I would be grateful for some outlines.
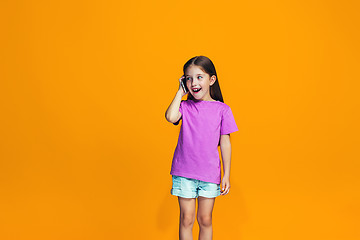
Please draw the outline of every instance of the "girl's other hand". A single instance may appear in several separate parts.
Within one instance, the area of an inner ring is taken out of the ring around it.
[[[181,95],[182,97],[188,93],[189,92],[185,92],[182,86],[182,83],[181,83],[185,77],[184,74],[179,80],[179,90],[181,93]]]
[[[222,181],[221,194],[221,195],[225,195],[229,193],[230,187],[230,181],[228,177],[223,177]]]

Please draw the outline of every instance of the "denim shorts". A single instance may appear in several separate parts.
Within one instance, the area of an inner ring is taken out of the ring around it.
[[[213,183],[180,176],[172,175],[172,185],[171,194],[177,196],[185,198],[196,198],[199,196],[210,198],[212,198],[216,197],[220,195],[220,184]]]

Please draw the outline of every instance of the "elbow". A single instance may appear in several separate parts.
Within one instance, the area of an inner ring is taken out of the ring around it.
[[[167,113],[165,113],[165,119],[169,122],[171,122],[171,120]]]
[[[181,114],[179,113],[175,116],[170,115],[167,111],[165,114],[165,116],[166,120],[171,123],[175,123],[179,121],[181,117]]]
[[[168,115],[170,114],[165,113],[165,117],[168,122],[173,123],[174,123],[173,119],[171,118],[172,117]]]
[[[165,117],[168,122],[170,122],[170,118],[171,119],[169,114],[168,111],[168,109],[165,113]]]
[[[231,148],[230,134],[225,134],[227,135],[222,135],[220,139],[220,146],[224,147],[228,147]]]

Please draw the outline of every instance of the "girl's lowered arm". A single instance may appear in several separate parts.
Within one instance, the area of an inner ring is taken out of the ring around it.
[[[230,134],[225,134],[220,136],[220,146],[222,158],[223,166],[224,178],[230,178],[230,174],[231,156],[231,147]]]

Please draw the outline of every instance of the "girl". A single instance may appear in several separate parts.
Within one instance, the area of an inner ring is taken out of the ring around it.
[[[229,106],[224,103],[219,84],[215,68],[211,60],[204,56],[196,56],[187,61],[183,68],[184,75],[180,78],[179,88],[172,102],[166,111],[166,120],[176,125],[182,120],[178,141],[173,157],[171,170],[172,180],[172,185],[171,194],[177,196],[180,209],[179,240],[185,240],[192,239],[192,229],[195,218],[196,198],[198,198],[198,210],[197,219],[200,227],[199,240],[205,240],[212,239],[212,213],[216,196],[229,194],[230,185],[230,168],[231,152],[230,133],[238,131],[232,112]],[[224,175],[221,182],[221,167],[218,148],[220,146],[223,163],[223,169]],[[186,82],[187,91],[185,92],[181,85],[184,78]],[[187,93],[189,93],[186,101],[180,99]],[[222,185],[222,191],[220,191],[220,182]]]

